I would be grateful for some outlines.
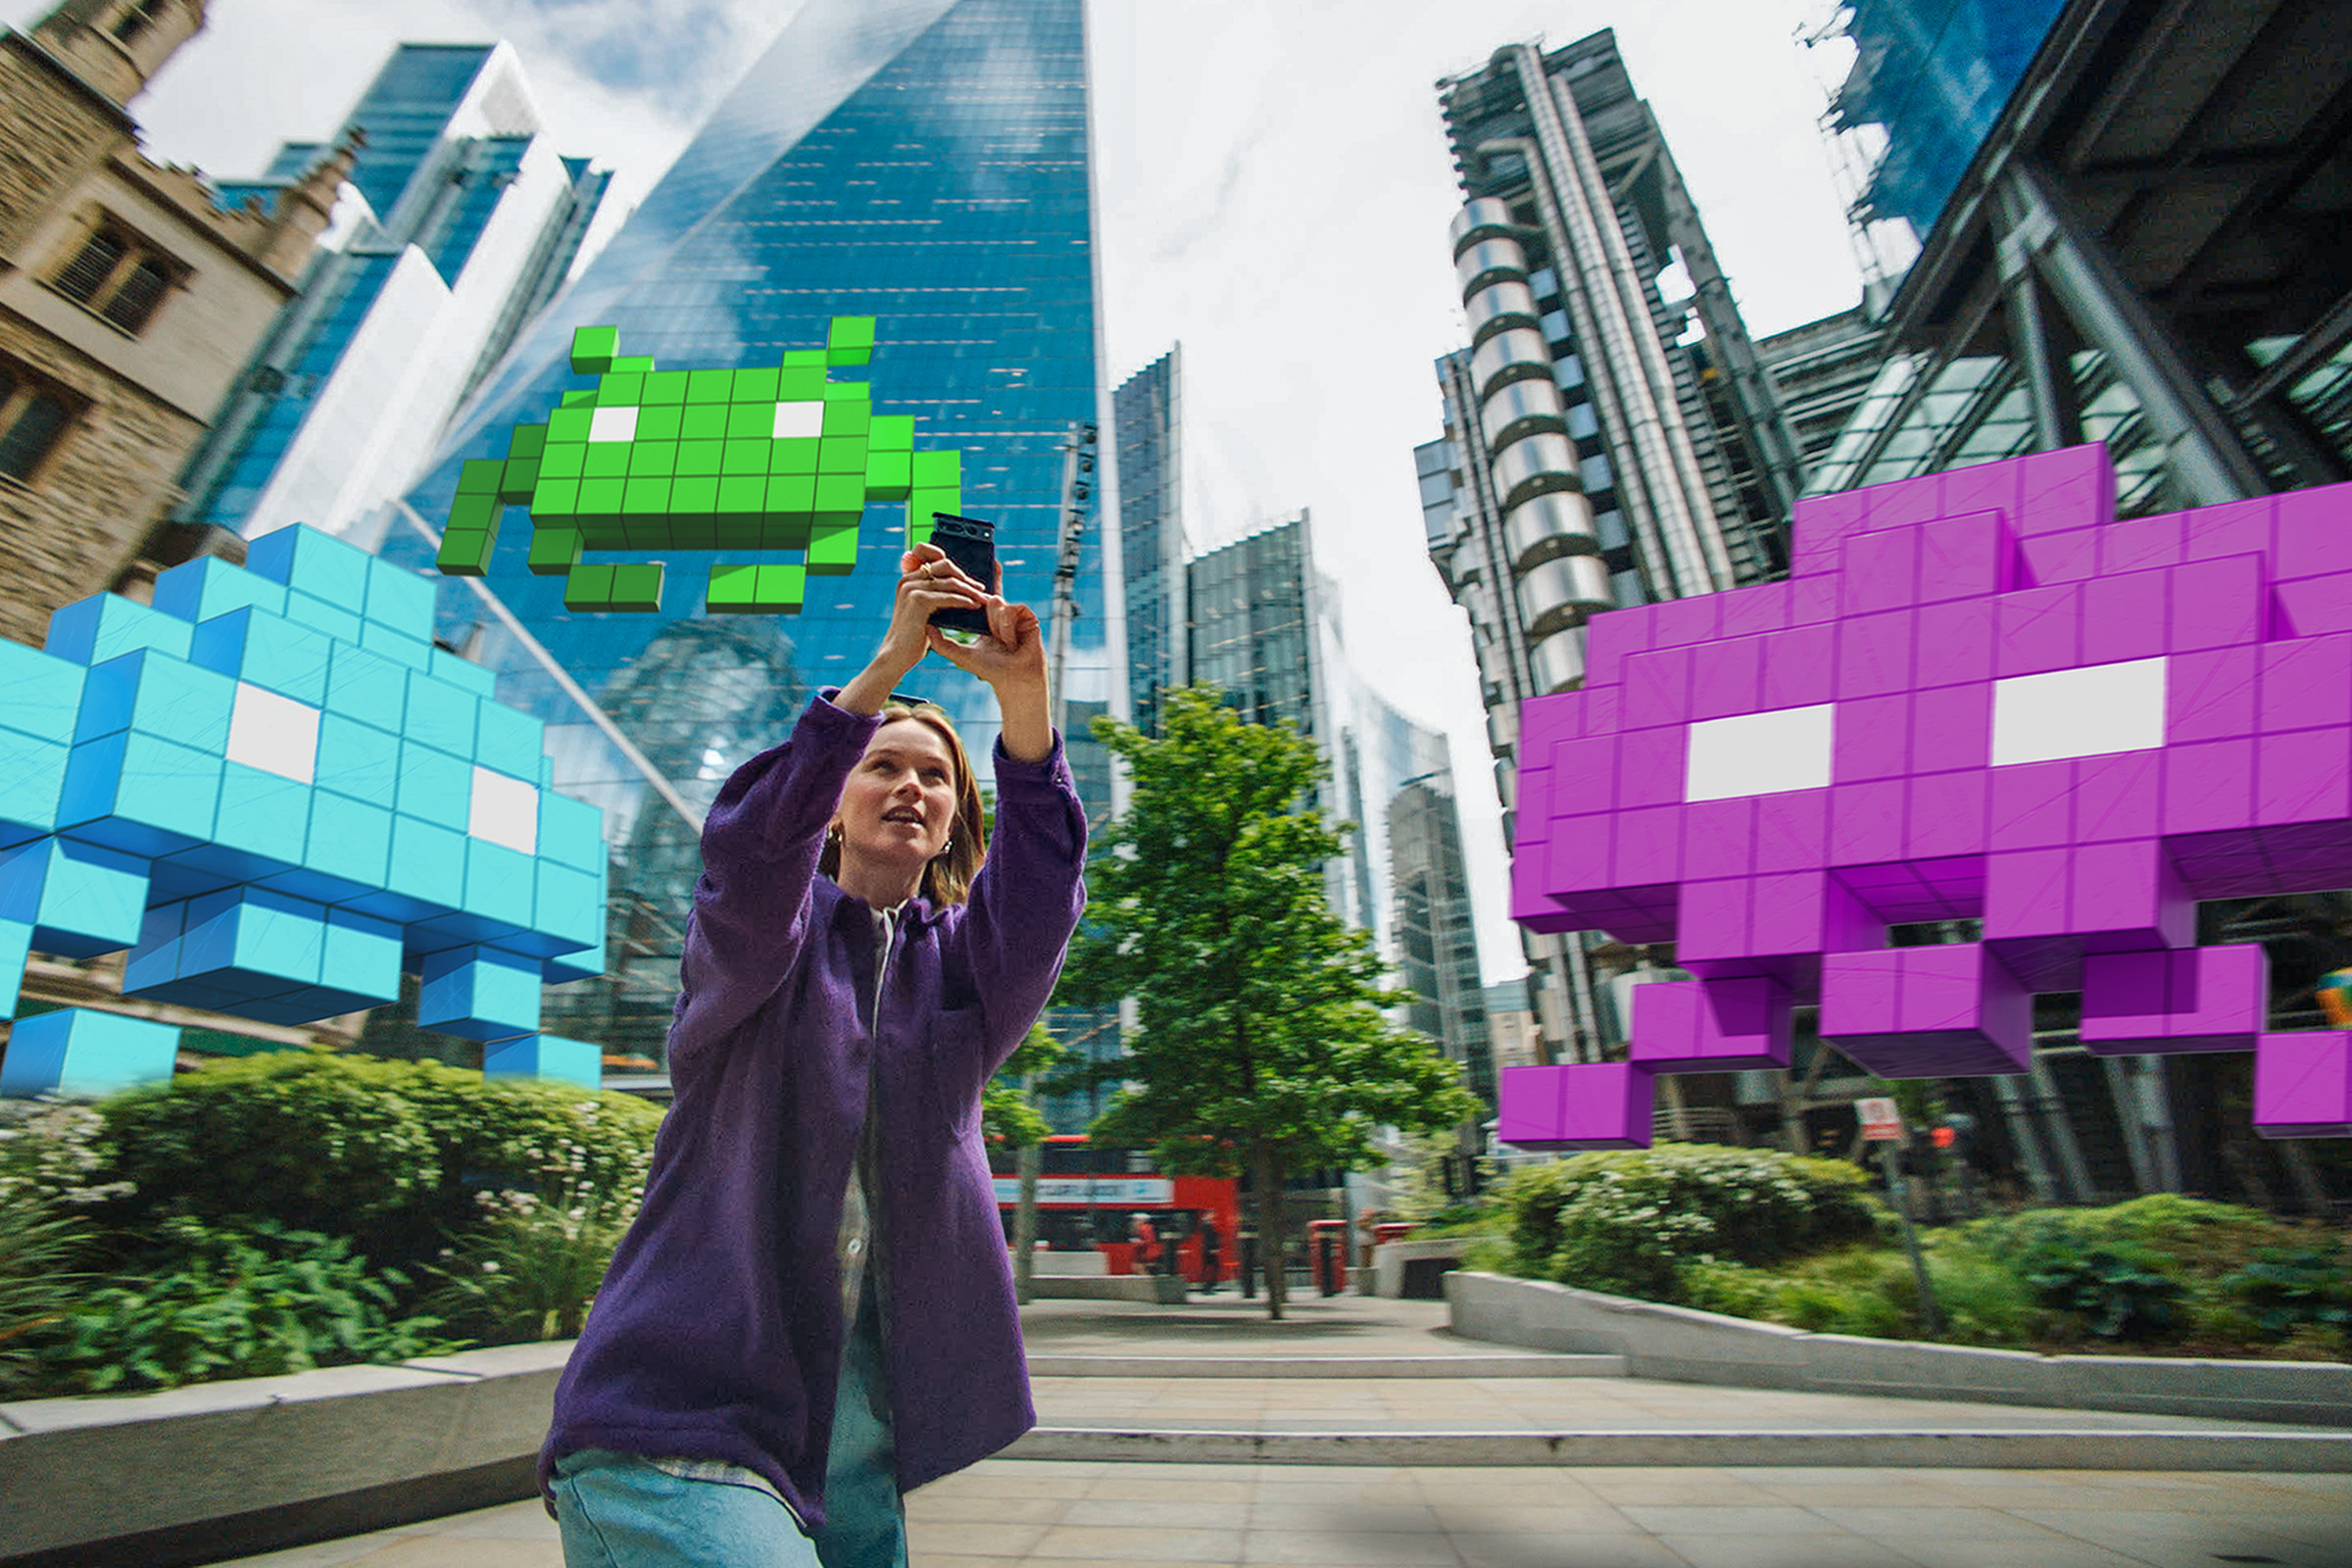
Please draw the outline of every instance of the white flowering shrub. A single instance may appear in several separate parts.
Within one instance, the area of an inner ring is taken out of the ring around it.
[[[109,1161],[102,1119],[84,1104],[0,1100],[0,1397],[37,1387],[42,1347],[65,1326],[87,1282],[79,1272],[96,1235],[85,1214],[91,1206],[127,1194],[127,1184],[108,1179]]]
[[[1676,1299],[1678,1271],[1688,1263],[1717,1260],[1763,1264],[1819,1246],[1869,1236],[1873,1219],[1865,1173],[1844,1162],[1791,1156],[1778,1152],[1700,1145],[1664,1144],[1650,1150],[1596,1152],[1515,1172],[1500,1189],[1518,1272],[1579,1287],[1664,1300]]]

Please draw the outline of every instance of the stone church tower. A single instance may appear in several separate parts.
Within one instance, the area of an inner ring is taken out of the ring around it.
[[[110,586],[141,597],[156,568],[201,545],[159,524],[176,498],[173,477],[264,333],[295,293],[351,162],[343,149],[265,203],[224,211],[196,172],[155,164],[142,153],[128,106],[206,21],[206,0],[66,0],[27,32],[0,31],[0,634],[37,644],[55,608]]]

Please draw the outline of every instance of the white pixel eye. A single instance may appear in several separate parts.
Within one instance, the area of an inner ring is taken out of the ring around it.
[[[318,710],[245,682],[237,683],[225,755],[227,760],[307,785],[314,783],[319,720]]]
[[[815,437],[821,435],[824,404],[820,402],[789,402],[776,404],[773,427],[773,438],[780,439]]]
[[[2160,748],[2165,738],[2167,659],[2155,658],[1995,680],[1993,698],[1991,766],[2060,760]]]
[[[1829,786],[1832,775],[1835,704],[1823,704],[1694,722],[1689,726],[1685,802],[1731,799]]]
[[[592,414],[589,437],[590,442],[612,442],[626,443],[635,439],[640,409],[633,406],[595,409]]]
[[[467,834],[524,855],[535,855],[539,793],[535,786],[476,764],[473,768]]]

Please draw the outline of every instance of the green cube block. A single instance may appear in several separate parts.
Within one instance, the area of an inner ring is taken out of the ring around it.
[[[572,409],[583,408],[593,410],[597,405],[597,395],[594,389],[576,389],[562,393],[559,404],[559,409]]]
[[[776,367],[739,368],[733,374],[731,400],[737,404],[758,403],[772,403],[776,401],[779,370]]]
[[[819,470],[820,439],[811,438],[788,438],[770,443],[770,472],[780,474],[812,474]]]
[[[676,515],[710,515],[716,511],[718,480],[716,476],[681,476],[672,481],[671,512]]]
[[[603,442],[590,445],[586,450],[582,476],[589,479],[624,477],[629,470],[632,450],[630,444],[617,442]]]
[[[624,373],[616,371],[602,376],[598,390],[598,407],[635,407],[641,402],[645,377],[642,373]]]
[[[670,509],[671,480],[665,475],[631,476],[627,481],[621,509],[624,514],[634,517],[666,515]]]
[[[617,515],[621,511],[626,481],[619,477],[589,477],[581,481],[577,512],[583,519],[608,518]]]
[[[758,567],[759,598],[760,605],[772,612],[787,613],[798,612],[805,600],[806,568],[798,564],[768,564]]]
[[[508,455],[510,459],[535,459],[542,455],[547,439],[547,425],[516,425],[511,432]]]
[[[825,353],[821,350],[786,350],[781,357],[781,368],[787,370],[798,368],[815,368],[821,371],[826,363]]]
[[[830,321],[826,345],[828,357],[846,353],[870,351],[876,345],[875,318],[870,317],[838,317]],[[833,364],[863,364],[864,360],[850,360],[834,359]]]
[[[445,533],[435,564],[444,575],[477,577],[486,575],[495,544],[495,535],[489,531],[476,529],[453,529]]]
[[[720,472],[726,443],[715,440],[703,440],[680,443],[674,470],[677,475],[715,475]]]
[[[865,475],[866,492],[869,498],[878,501],[905,501],[910,493],[910,454],[900,451],[869,451]]]
[[[731,401],[734,372],[730,369],[696,369],[690,373],[686,402],[691,405],[700,404],[725,405]]]
[[[656,363],[652,357],[638,356],[614,358],[612,368],[615,371],[643,374],[653,371]]]
[[[726,435],[729,405],[697,402],[688,404],[684,409],[680,432],[681,438],[687,440],[721,439]]]
[[[634,438],[640,443],[648,441],[675,441],[681,438],[683,407],[675,405],[641,408]]]
[[[870,403],[871,389],[867,384],[857,382],[838,382],[826,381],[823,390],[823,400],[829,403],[838,401]]]
[[[766,485],[764,512],[771,514],[807,514],[815,508],[816,477],[812,474],[773,475]]]
[[[582,564],[570,572],[565,586],[564,603],[567,609],[578,611],[601,612],[610,609],[615,566],[612,564]]]
[[[708,613],[749,613],[757,611],[759,567],[752,565],[728,565],[715,564],[710,566],[705,609]]]
[[[820,367],[786,368],[779,370],[777,402],[821,400],[826,382],[824,368]]]
[[[530,502],[530,510],[535,521],[543,524],[548,521],[577,514],[579,482],[575,479],[543,477]]]
[[[861,513],[865,501],[862,463],[856,472],[839,474],[819,473],[816,479],[814,510],[817,514],[836,513]]]
[[[584,326],[575,331],[570,350],[570,368],[575,374],[601,374],[609,370],[617,352],[618,331],[615,326]]]
[[[763,512],[767,478],[762,474],[722,476],[719,482],[716,514],[720,516],[754,517]]]
[[[643,402],[646,407],[681,405],[686,402],[690,372],[681,370],[650,372],[646,378]]]
[[[463,464],[457,493],[461,496],[483,494],[494,495],[500,490],[504,466],[504,459],[469,459]]]
[[[582,548],[580,533],[575,527],[537,525],[534,529],[526,563],[528,571],[537,575],[564,575],[580,563]]]
[[[868,431],[869,446],[876,451],[910,452],[912,448],[914,418],[910,416],[871,416]]]
[[[550,444],[566,443],[584,444],[588,441],[593,417],[593,409],[588,407],[564,407],[551,414],[548,425]]]
[[[865,469],[868,450],[862,436],[822,438],[817,468],[820,475],[853,473],[862,475]]]
[[[955,450],[917,452],[913,454],[910,482],[915,489],[943,488],[960,485],[960,453]]]
[[[758,516],[739,516],[716,519],[712,525],[713,549],[729,551],[763,549],[764,524]]]
[[[730,439],[723,444],[721,473],[728,475],[765,474],[768,470],[771,443],[764,439]]]
[[[870,404],[855,401],[837,400],[826,403],[824,411],[822,434],[828,437],[847,436],[863,436],[867,431],[871,420]]]
[[[502,466],[503,471],[498,498],[503,504],[527,505],[541,474],[541,460],[534,458],[511,458]]]
[[[549,446],[540,461],[539,474],[543,481],[550,478],[576,479],[582,475],[587,448],[584,444],[567,442]]]
[[[664,566],[660,563],[620,564],[615,566],[610,606],[615,612],[655,612],[659,611]]]
[[[495,530],[504,507],[495,494],[461,494],[453,501],[449,514],[448,528],[463,531],[484,531]]]
[[[708,512],[692,514],[679,514],[674,507],[667,520],[670,548],[705,551],[722,548],[718,521]]]
[[[646,441],[641,439],[628,448],[630,455],[628,473],[630,477],[653,476],[669,477],[675,470],[679,455],[679,444],[671,441]]]
[[[859,528],[856,521],[842,523],[820,523],[814,528],[808,551],[807,569],[809,575],[847,575],[854,567],[858,549]]]
[[[772,400],[759,404],[734,404],[728,409],[727,437],[736,440],[767,440],[773,437],[776,418]]]
[[[780,513],[771,511],[748,546],[757,549],[805,551],[809,541],[813,525],[812,517],[807,511]]]

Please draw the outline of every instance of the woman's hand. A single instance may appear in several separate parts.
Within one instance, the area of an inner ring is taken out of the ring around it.
[[[1040,762],[1052,754],[1053,741],[1045,650],[1040,617],[1027,606],[1007,603],[998,591],[983,599],[990,632],[969,642],[957,642],[936,627],[926,627],[930,649],[988,685],[997,698],[1002,721],[1002,739],[1008,755],[1021,761]],[[1002,590],[1003,570],[999,565],[995,587]],[[967,585],[973,580],[959,571],[956,574]]]
[[[896,686],[933,645],[929,617],[936,611],[946,609],[986,609],[991,598],[970,576],[955,566],[938,547],[926,543],[914,546],[903,556],[891,621],[870,663],[842,688],[835,704],[847,710],[869,715],[878,711]]]

